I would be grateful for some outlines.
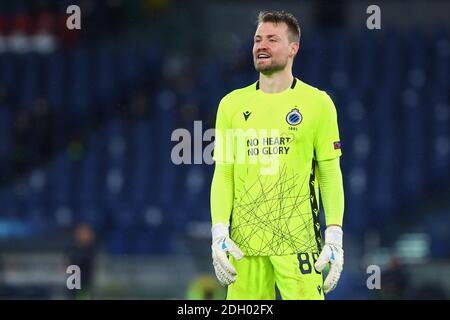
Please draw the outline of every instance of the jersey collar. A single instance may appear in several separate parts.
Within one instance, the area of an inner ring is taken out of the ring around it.
[[[290,87],[292,89],[294,89],[296,85],[297,81],[296,76],[295,78],[294,76],[293,81]],[[259,90],[260,88],[259,83],[259,79],[256,83],[256,90]]]

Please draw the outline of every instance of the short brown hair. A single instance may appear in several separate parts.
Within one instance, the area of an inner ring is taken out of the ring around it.
[[[293,14],[283,11],[262,11],[258,13],[257,25],[264,22],[271,22],[276,24],[280,23],[284,23],[288,26],[289,40],[291,42],[299,42],[300,40],[301,32],[299,24],[297,20]]]

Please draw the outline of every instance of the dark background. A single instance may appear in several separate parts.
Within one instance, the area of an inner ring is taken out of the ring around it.
[[[336,104],[343,148],[342,164],[345,192],[344,244],[345,267],[338,287],[329,299],[363,299],[448,298],[450,294],[450,202],[449,141],[450,5],[447,1],[193,1],[146,0],[74,1],[4,1],[0,1],[0,298],[120,298],[224,298],[224,292],[215,281],[210,256],[210,223],[209,196],[213,167],[205,163],[175,165],[171,159],[172,148],[178,143],[170,138],[174,129],[185,128],[194,135],[194,121],[201,121],[203,131],[213,127],[218,101],[228,92],[257,80],[250,49],[258,11],[266,9],[283,9],[296,14],[303,32],[293,71],[297,77],[328,92]],[[81,267],[82,290],[66,289],[66,267],[74,263]],[[81,7],[81,30],[68,30],[66,8],[73,3]],[[366,8],[373,3],[381,8],[381,30],[368,30]],[[381,267],[381,290],[369,290],[366,285],[368,265]]]

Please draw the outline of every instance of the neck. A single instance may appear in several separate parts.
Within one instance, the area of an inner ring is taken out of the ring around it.
[[[262,91],[266,93],[278,93],[283,91],[289,88],[292,84],[294,78],[290,69],[286,68],[287,69],[267,75],[260,73],[259,82],[259,86]]]

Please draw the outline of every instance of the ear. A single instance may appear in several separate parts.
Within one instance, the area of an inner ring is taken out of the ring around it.
[[[292,42],[290,45],[290,52],[289,56],[291,57],[295,57],[298,52],[299,48],[299,42]]]

